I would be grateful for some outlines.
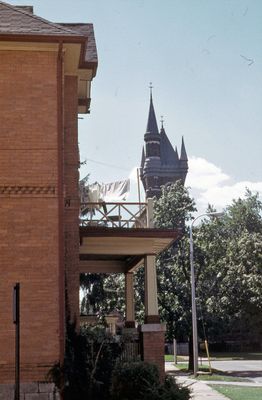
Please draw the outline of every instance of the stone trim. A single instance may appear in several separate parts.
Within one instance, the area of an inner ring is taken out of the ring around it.
[[[53,383],[47,382],[32,382],[28,383],[20,383],[20,400],[59,400],[60,396],[58,391]],[[0,384],[0,400],[14,400],[14,384]]]
[[[0,186],[0,197],[19,196],[32,196],[41,197],[45,196],[49,197],[51,196],[55,196],[56,192],[56,190],[55,186],[33,186],[35,185],[29,186],[17,186],[7,185],[5,186]]]
[[[166,325],[165,323],[159,324],[161,323],[147,323],[149,324],[144,324],[140,325],[140,331],[143,332],[165,332],[166,330]]]

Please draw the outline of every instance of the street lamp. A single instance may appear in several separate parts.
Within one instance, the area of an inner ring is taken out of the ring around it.
[[[195,377],[197,376],[198,368],[198,343],[197,322],[196,304],[195,287],[195,276],[193,256],[193,233],[192,235],[193,225],[196,220],[204,216],[212,217],[213,216],[218,218],[224,215],[224,213],[222,212],[208,212],[210,213],[205,213],[200,215],[194,219],[189,227],[190,237],[190,258],[191,280],[191,294],[192,314],[193,346],[194,376]]]

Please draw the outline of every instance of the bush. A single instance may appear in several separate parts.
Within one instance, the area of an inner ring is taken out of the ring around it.
[[[159,376],[157,367],[154,365],[138,361],[140,362],[128,362],[122,363],[118,362],[112,374],[112,382],[111,393],[113,400],[144,400],[148,392],[154,387],[159,387]]]
[[[82,327],[79,333],[75,330],[75,324],[67,323],[67,330],[65,359],[63,365],[56,363],[48,374],[50,379],[54,382],[59,389],[65,400],[80,400],[84,399],[88,400],[101,400],[109,398],[109,391],[111,383],[111,373],[114,367],[116,360],[121,355],[121,345],[115,342],[111,336],[106,334],[103,326],[89,327]]]
[[[74,324],[68,324],[67,328],[66,351],[65,358],[63,366],[57,362],[49,372],[49,377],[56,385],[65,400],[167,400],[187,400],[190,398],[188,389],[179,387],[171,378],[167,378],[163,384],[160,384],[158,369],[155,365],[140,361],[134,362],[123,362],[117,361],[120,357],[122,350],[122,344],[117,342],[110,336],[106,334],[104,328],[100,326],[94,327],[83,327],[77,334]]]
[[[187,387],[183,387],[177,384],[176,383],[174,379],[170,377],[167,377],[163,385],[160,386],[158,392],[158,397],[155,398],[151,397],[151,400],[186,400],[190,399],[190,391]]]
[[[186,400],[190,399],[190,389],[182,387],[176,384],[174,379],[170,377],[166,378],[164,383],[160,385],[158,369],[155,365],[142,362],[129,362],[125,363],[117,363],[112,375],[112,383],[111,392],[112,400]]]

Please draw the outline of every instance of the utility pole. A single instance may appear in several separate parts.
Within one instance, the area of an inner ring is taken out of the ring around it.
[[[193,347],[193,351],[194,373],[194,377],[196,377],[198,372],[198,343],[197,320],[196,297],[195,280],[194,257],[193,234],[193,225],[196,220],[204,216],[210,217],[214,217],[218,218],[224,215],[224,212],[209,212],[200,215],[193,220],[189,227],[190,241],[190,261],[191,283],[191,293],[192,315],[192,325]]]

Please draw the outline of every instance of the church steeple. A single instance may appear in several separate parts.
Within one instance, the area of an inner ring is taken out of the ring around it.
[[[173,183],[179,180],[181,180],[184,184],[188,169],[188,164],[187,155],[183,137],[182,140],[180,158],[176,147],[175,151],[165,131],[163,123],[163,117],[161,117],[161,128],[159,133],[152,97],[152,84],[150,84],[150,98],[149,111],[146,132],[144,136],[145,146],[143,149],[142,154],[140,175],[146,194],[147,198],[156,196],[159,197],[161,193],[161,186],[169,183]]]
[[[146,131],[146,134],[151,134],[155,135],[159,134],[155,112],[153,103],[152,92],[152,85],[150,85],[150,102],[148,119]]]
[[[144,136],[145,144],[145,166],[152,165],[160,167],[160,139],[155,112],[153,104],[152,91],[152,85],[150,82],[150,100],[148,120],[147,125],[146,132]]]

